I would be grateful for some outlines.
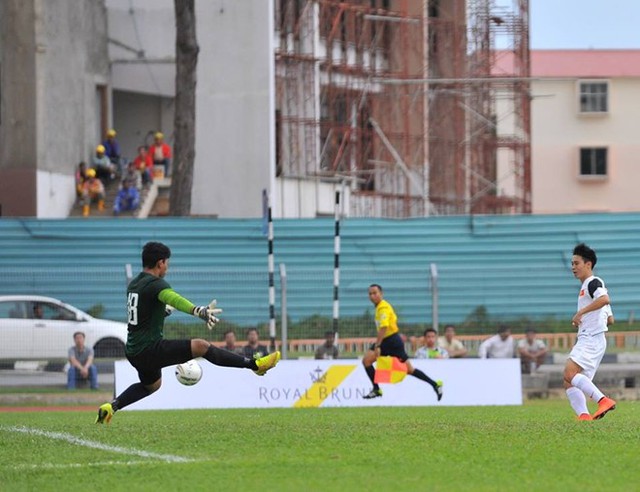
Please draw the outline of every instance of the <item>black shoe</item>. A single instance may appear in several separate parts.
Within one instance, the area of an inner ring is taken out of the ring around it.
[[[436,381],[436,386],[434,387],[434,391],[435,391],[437,396],[437,400],[440,401],[442,399],[443,395],[443,383],[441,380],[437,380],[439,381]]]
[[[368,394],[363,397],[365,399],[373,399],[378,397],[382,397],[382,391],[379,389],[372,389]]]

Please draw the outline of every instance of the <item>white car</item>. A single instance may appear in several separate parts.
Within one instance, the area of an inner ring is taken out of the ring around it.
[[[13,296],[0,296],[0,359],[67,359],[68,350],[74,343],[73,334],[79,330],[85,334],[85,345],[94,348],[95,357],[124,357],[124,351],[127,335],[127,324],[108,320],[97,319],[82,311],[57,299],[41,296],[15,295]]]

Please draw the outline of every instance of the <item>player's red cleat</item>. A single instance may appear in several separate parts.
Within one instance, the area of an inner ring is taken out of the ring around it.
[[[615,410],[616,406],[616,401],[612,399],[605,396],[599,400],[598,405],[598,409],[593,416],[594,420],[603,418],[609,411]]]
[[[581,414],[576,418],[580,421],[592,421],[593,419],[593,417],[588,413],[585,413]]]

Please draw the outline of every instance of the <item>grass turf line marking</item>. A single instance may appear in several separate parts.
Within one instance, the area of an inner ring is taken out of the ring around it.
[[[173,455],[162,454],[117,446],[113,446],[94,441],[84,439],[65,433],[47,431],[24,427],[0,427],[0,430],[5,430],[11,432],[15,432],[45,437],[65,441],[69,443],[105,451],[131,455],[147,458],[155,459],[167,462],[191,462],[191,459]]]
[[[127,461],[108,461],[98,462],[76,463],[60,464],[52,463],[30,464],[15,465],[4,467],[6,469],[10,469],[16,471],[43,469],[55,470],[60,469],[83,468],[119,466],[153,465],[157,462],[145,460],[131,460]],[[205,460],[189,460],[190,463],[201,462]]]

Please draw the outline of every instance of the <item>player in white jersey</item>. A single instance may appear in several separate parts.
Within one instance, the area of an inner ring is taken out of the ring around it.
[[[610,309],[605,308],[610,304],[608,292],[602,279],[592,274],[597,261],[596,252],[581,242],[574,248],[571,265],[574,276],[582,282],[578,297],[577,311],[572,319],[572,324],[578,328],[577,340],[566,362],[564,373],[564,384],[569,401],[579,420],[587,420],[600,419],[608,412],[615,409],[616,402],[602,393],[592,381],[604,354],[606,347],[605,333],[608,329],[607,322]],[[598,409],[592,417],[587,409],[586,395],[598,404]]]

